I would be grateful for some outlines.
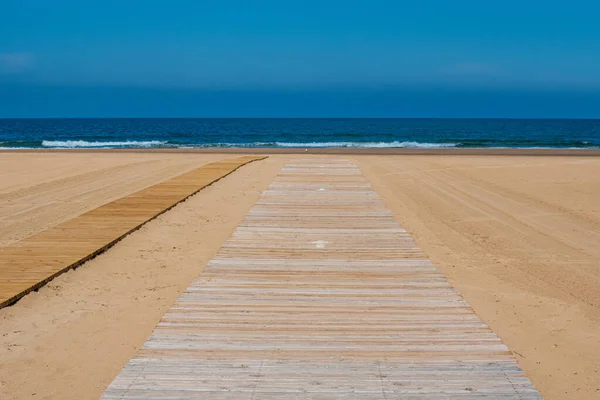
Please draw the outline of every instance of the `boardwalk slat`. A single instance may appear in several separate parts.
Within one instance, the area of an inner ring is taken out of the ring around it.
[[[476,315],[396,221],[355,165],[347,160],[297,160],[286,165],[204,271],[188,288],[163,318],[137,355],[129,362],[103,395],[103,399],[384,399],[542,399],[506,347]]]
[[[31,291],[39,288],[58,275],[77,266],[106,249],[132,231],[205,187],[227,175],[243,165],[264,157],[240,157],[211,163],[106,204],[49,229],[28,237],[7,247],[0,247],[0,308],[13,303]]]

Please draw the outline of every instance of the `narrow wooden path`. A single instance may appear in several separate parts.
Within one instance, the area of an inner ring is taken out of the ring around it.
[[[291,399],[541,399],[540,395],[524,375],[510,352],[478,317],[399,225],[355,165],[347,160],[306,159],[287,164],[201,275],[194,281],[162,319],[139,353],[129,362],[103,395],[103,399]]]
[[[28,237],[7,247],[0,247],[0,308],[12,304],[26,294],[42,286],[55,277],[104,251],[126,235],[200,190],[234,171],[245,164],[265,157],[248,156],[214,162],[111,202],[37,234]]]

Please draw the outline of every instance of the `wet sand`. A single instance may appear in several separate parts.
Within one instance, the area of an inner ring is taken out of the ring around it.
[[[346,156],[354,160],[397,218],[489,326],[514,351],[523,369],[546,399],[600,399],[600,187],[600,157],[579,156],[467,155],[358,155],[354,152]],[[159,318],[217,251],[285,161],[297,156],[282,153],[244,167],[144,226],[101,256],[56,279],[36,293],[32,293],[13,306],[0,310],[0,398],[78,399],[97,398],[152,331]],[[0,245],[5,245],[114,199],[229,154],[185,152],[0,152]]]

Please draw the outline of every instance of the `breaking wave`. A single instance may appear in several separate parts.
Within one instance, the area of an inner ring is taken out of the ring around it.
[[[93,141],[93,142],[82,140],[72,140],[60,141],[42,140],[42,147],[61,148],[112,148],[116,147],[139,148],[160,147],[164,147],[169,142],[163,141],[158,141],[154,140],[150,141]]]
[[[322,148],[334,147],[335,148],[450,148],[458,146],[458,143],[424,143],[413,141],[393,141],[391,142],[312,142],[306,143],[280,142],[276,142],[276,147],[299,147]]]

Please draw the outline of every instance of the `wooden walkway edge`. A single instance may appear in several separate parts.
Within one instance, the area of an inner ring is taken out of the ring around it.
[[[346,159],[307,159],[292,161],[285,166],[209,264],[166,313],[140,351],[128,363],[105,392],[101,399],[141,400],[208,399],[215,400],[357,400],[452,399],[541,400],[541,396],[521,370],[511,352],[479,318],[401,226],[353,162]]]
[[[210,163],[96,208],[81,215],[5,247],[0,247],[0,308],[12,304],[28,293],[41,287],[57,276],[79,265],[105,251],[127,235],[189,197],[248,163],[266,158],[255,156],[245,156]]]

